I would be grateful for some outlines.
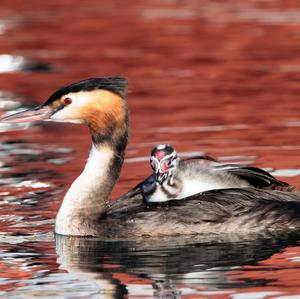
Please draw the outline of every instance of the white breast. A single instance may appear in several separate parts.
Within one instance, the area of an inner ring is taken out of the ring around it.
[[[162,190],[160,185],[159,184],[156,188],[155,192],[148,197],[150,198],[146,199],[150,202],[162,202],[170,200]]]
[[[103,185],[107,176],[108,168],[113,155],[112,150],[107,147],[97,149],[93,146],[89,156],[88,160],[84,169],[80,176],[75,180],[66,194],[63,201],[56,218],[55,229],[56,233],[64,235],[80,235],[79,229],[82,224],[82,219],[77,215],[88,215],[90,216],[94,213],[99,215],[100,212],[104,205],[106,200],[108,200],[108,194],[104,194],[104,190]]]
[[[190,196],[194,194],[200,193],[205,191],[217,189],[230,188],[227,184],[221,184],[216,182],[212,182],[203,180],[204,181],[197,179],[199,180],[184,180],[182,192],[179,194],[178,198],[182,198]]]

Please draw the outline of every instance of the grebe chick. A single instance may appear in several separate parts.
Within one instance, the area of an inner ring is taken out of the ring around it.
[[[128,136],[128,115],[125,94],[127,83],[126,79],[119,77],[92,78],[74,83],[59,89],[51,95],[45,103],[36,108],[17,113],[1,120],[12,123],[25,123],[46,120],[84,124],[88,126],[92,140],[92,148],[87,162],[84,169],[80,175],[72,184],[64,197],[56,218],[54,233],[71,236],[87,236],[100,237],[104,239],[138,239],[146,236],[156,238],[201,235],[215,239],[225,234],[246,235],[273,233],[283,233],[294,232],[300,229],[300,196],[293,192],[271,191],[252,188],[245,188],[225,189],[208,191],[179,200],[173,200],[166,202],[145,204],[140,188],[135,188],[114,202],[109,203],[111,192],[118,179],[123,162]]]
[[[280,181],[275,178],[270,174],[262,169],[233,164],[221,164],[216,160],[208,156],[201,156],[184,160],[179,158],[175,149],[169,144],[160,144],[153,149],[150,156],[150,164],[153,171],[153,175],[141,185],[143,192],[144,198],[146,202],[162,202],[175,199],[181,199],[205,191],[218,189],[239,188],[253,187],[269,189],[286,190],[290,187],[287,183]]]

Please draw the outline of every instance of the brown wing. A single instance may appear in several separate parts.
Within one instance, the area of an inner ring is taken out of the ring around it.
[[[198,234],[210,235],[214,241],[217,236],[222,236],[226,234],[241,234],[241,236],[252,233],[263,233],[267,232],[276,233],[286,233],[300,230],[300,199],[299,195],[293,192],[283,192],[274,190],[270,191],[251,188],[243,189],[222,189],[209,191],[180,200],[172,200],[167,202],[146,204],[141,200],[141,196],[134,196],[133,198],[116,200],[106,212],[100,222],[105,234],[111,237],[117,236],[120,237],[149,236],[153,237],[160,236],[172,236]]]
[[[231,168],[229,167],[225,170],[227,171],[243,180],[244,180],[250,183],[253,187],[261,189],[273,190],[286,191],[291,191],[295,188],[294,187],[283,181],[277,179],[268,172],[262,169],[254,167],[248,166],[242,166],[236,165]]]
[[[269,190],[290,191],[294,190],[294,187],[283,181],[277,179],[265,170],[256,167],[239,165],[240,164],[222,164],[217,160],[207,155],[197,156],[182,160],[186,161],[206,163],[216,162],[211,166],[215,168],[226,171],[238,177],[238,178],[246,181],[254,187],[256,188]]]

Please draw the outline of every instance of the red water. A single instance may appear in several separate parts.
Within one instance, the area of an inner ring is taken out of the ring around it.
[[[58,87],[87,77],[123,74],[130,79],[130,91],[127,97],[131,115],[131,133],[126,162],[113,197],[119,196],[149,174],[148,155],[154,145],[164,142],[172,143],[180,153],[206,152],[222,160],[250,163],[260,167],[271,168],[286,181],[300,187],[300,142],[298,137],[300,124],[298,95],[300,91],[300,3],[291,0],[231,1],[203,0],[99,1],[93,0],[79,1],[71,0],[35,1],[1,0],[0,16],[0,103],[2,111],[15,109],[18,103],[23,106],[41,103]],[[183,258],[194,259],[196,264],[183,265],[177,275],[185,274],[184,278],[176,276],[176,272],[165,259],[157,261],[167,269],[149,270],[142,262],[139,268],[125,264],[117,253],[110,255],[106,248],[83,257],[84,247],[79,251],[84,262],[74,263],[77,267],[66,266],[58,257],[52,235],[53,220],[66,188],[80,172],[85,162],[90,143],[86,128],[64,124],[45,124],[25,130],[8,131],[0,126],[0,194],[1,198],[0,221],[1,235],[0,296],[47,297],[93,298],[109,289],[107,281],[118,286],[118,296],[160,296],[166,292],[182,298],[277,298],[300,294],[299,248],[295,242],[274,245],[274,249],[263,254],[255,252],[250,260],[239,256],[235,250],[228,249],[228,255],[219,255],[223,248],[213,247],[214,262],[206,263],[210,250],[204,248],[207,254],[199,260],[189,256]],[[98,253],[102,258],[96,270],[88,267]],[[166,273],[169,268],[175,271],[168,277],[155,275]],[[249,244],[241,244],[241,249],[247,255]],[[155,264],[146,249],[142,254]],[[125,257],[131,252],[130,247],[122,250]],[[90,272],[81,277],[80,272]],[[180,264],[180,255],[175,264]],[[200,264],[207,265],[198,270]],[[4,96],[3,91],[12,93]]]

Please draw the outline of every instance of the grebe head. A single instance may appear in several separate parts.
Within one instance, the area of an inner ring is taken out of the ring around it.
[[[118,77],[108,77],[106,78],[91,78],[61,88],[52,94],[45,103],[36,108],[27,110],[7,117],[0,121],[15,123],[29,123],[44,120],[63,122],[82,123],[88,126],[92,137],[93,145],[87,162],[82,172],[72,184],[65,195],[63,201],[56,218],[55,232],[64,235],[96,235],[97,220],[105,208],[112,190],[119,176],[123,162],[128,138],[128,115],[126,102],[124,98],[127,82],[126,78]]]
[[[176,151],[171,145],[167,144],[160,144],[153,149],[151,153],[150,160],[150,164],[153,171],[156,175],[156,181],[160,184],[161,184],[167,179],[172,179],[178,162],[177,152]]]
[[[51,95],[45,103],[35,108],[24,111],[6,117],[0,121],[12,123],[29,123],[43,120],[60,122],[83,123],[89,127],[94,143],[98,141],[105,141],[108,139],[116,139],[127,131],[127,107],[124,100],[127,84],[127,80],[122,77],[105,77],[103,78],[92,78],[77,82],[59,89]]]

